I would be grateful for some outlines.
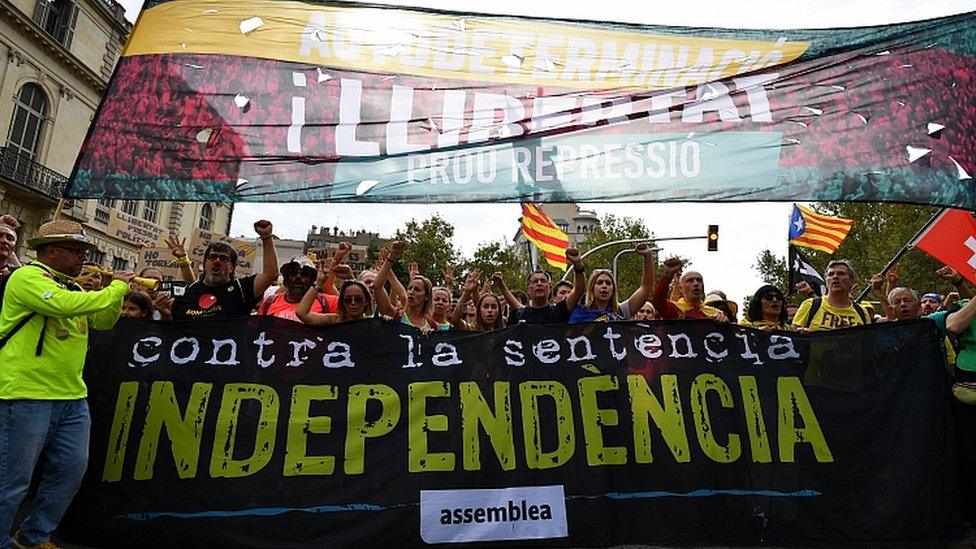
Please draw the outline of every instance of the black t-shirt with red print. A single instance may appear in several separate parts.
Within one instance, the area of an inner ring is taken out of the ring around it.
[[[215,287],[209,286],[200,281],[194,283],[187,287],[185,294],[174,299],[173,310],[173,320],[187,320],[201,318],[221,318],[250,315],[260,300],[254,296],[254,286],[256,275],[245,277],[233,279],[226,284]]]

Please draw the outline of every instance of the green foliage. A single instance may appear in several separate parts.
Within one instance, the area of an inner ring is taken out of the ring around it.
[[[937,210],[937,208],[913,205],[834,202],[815,203],[812,208],[819,213],[853,219],[854,223],[848,236],[833,255],[802,247],[802,252],[823,275],[828,262],[833,259],[849,259],[854,266],[857,276],[856,293],[868,286],[871,276],[880,272],[888,262],[915,234]],[[922,292],[931,291],[948,292],[954,290],[933,272],[942,265],[920,250],[909,250],[899,261],[901,268],[900,286],[907,286]],[[778,258],[768,250],[764,250],[757,258],[754,266],[765,280],[776,280],[780,275],[775,266],[785,258]]]
[[[764,283],[773,285],[781,289],[785,292],[788,290],[789,282],[789,275],[785,257],[777,257],[771,250],[765,249],[757,256],[756,261],[753,265],[753,268],[758,271]]]
[[[416,262],[420,273],[430,279],[435,286],[444,284],[443,270],[448,266],[458,265],[460,255],[453,243],[454,226],[436,214],[421,223],[412,218],[402,230],[397,230],[393,240],[402,240],[408,245],[401,259],[394,267],[394,272],[401,282],[406,282],[407,270],[411,262]],[[462,284],[464,280],[456,280],[456,284]]]
[[[502,241],[481,243],[474,253],[472,258],[462,262],[456,270],[455,279],[455,286],[459,289],[464,285],[464,278],[474,267],[482,270],[482,282],[497,271],[501,272],[510,289],[523,289],[525,276],[529,268],[528,258],[526,252],[514,243],[506,243]]]

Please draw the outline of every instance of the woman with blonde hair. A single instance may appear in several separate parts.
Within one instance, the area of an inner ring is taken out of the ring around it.
[[[392,244],[388,258],[384,261],[377,275],[374,285],[377,308],[381,314],[401,323],[418,328],[423,332],[442,329],[431,316],[433,306],[433,286],[429,279],[419,274],[413,275],[406,287],[406,301],[405,306],[401,311],[394,307],[387,292],[384,287],[387,280],[391,275],[392,266],[406,248],[405,242],[397,241]]]
[[[306,292],[296,309],[296,316],[307,325],[325,325],[352,321],[372,317],[372,297],[366,284],[358,280],[347,280],[343,282],[339,291],[337,303],[338,313],[320,313],[311,311],[313,304],[319,299],[319,295],[324,289],[323,285],[330,279],[331,268],[327,262],[321,262],[316,282]]]
[[[655,270],[652,247],[643,243],[636,246],[635,252],[643,257],[643,273],[640,287],[625,301],[618,303],[616,282],[612,272],[606,269],[599,269],[594,271],[587,280],[585,300],[583,304],[579,304],[572,310],[568,324],[576,324],[604,320],[624,320],[632,318],[639,309],[647,300],[653,287]]]

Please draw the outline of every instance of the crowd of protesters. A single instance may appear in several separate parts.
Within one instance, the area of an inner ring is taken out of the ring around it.
[[[86,466],[90,423],[82,374],[90,328],[111,330],[120,316],[159,321],[174,321],[268,315],[313,326],[343,323],[378,317],[429,332],[439,330],[489,331],[520,324],[577,324],[595,322],[699,319],[760,329],[808,332],[928,317],[942,335],[946,362],[954,369],[956,400],[966,402],[958,418],[971,423],[976,416],[976,307],[973,292],[960,274],[947,266],[936,273],[957,290],[948,294],[899,286],[897,270],[870,278],[870,288],[880,307],[854,299],[856,274],[849,261],[831,260],[825,273],[826,295],[816,297],[806,283],[790,289],[762,284],[754,293],[740,318],[737,304],[719,290],[707,291],[703,273],[684,269],[685,263],[677,257],[665,260],[659,277],[653,249],[641,243],[634,250],[643,260],[641,284],[627,296],[609,269],[594,269],[589,274],[578,249],[565,250],[573,280],[553,282],[548,272],[535,270],[524,278],[524,290],[511,290],[501,272],[489,274],[475,269],[465,275],[461,288],[454,288],[454,269],[444,270],[445,286],[434,286],[417,264],[410,264],[406,281],[399,281],[393,270],[407,247],[399,240],[380,252],[376,267],[356,274],[343,262],[352,245],[341,243],[333,256],[316,261],[300,255],[278,267],[272,223],[262,220],[253,225],[263,247],[260,273],[238,276],[238,251],[219,240],[207,245],[200,274],[194,273],[182,240],[171,234],[166,240],[187,287],[179,297],[159,290],[162,272],[147,268],[138,273],[108,272],[86,260],[95,248],[78,223],[62,219],[45,223],[27,244],[36,254],[36,260],[22,264],[15,254],[19,224],[11,215],[0,218],[0,430],[0,549],[8,548],[14,517],[42,455],[47,463],[34,505],[11,539],[14,546],[25,547],[46,543],[79,486]],[[961,441],[964,479],[968,492],[976,495],[976,441]],[[812,294],[798,305],[788,305],[786,295],[795,291]],[[967,515],[976,516],[976,505]]]

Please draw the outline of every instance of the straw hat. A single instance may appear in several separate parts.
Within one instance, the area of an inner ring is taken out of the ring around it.
[[[65,219],[56,219],[45,223],[40,226],[37,236],[28,240],[27,244],[30,249],[36,249],[41,246],[60,243],[78,243],[83,245],[87,250],[96,250],[97,246],[86,238],[82,226],[77,222]]]
[[[724,297],[722,293],[715,291],[707,294],[703,301],[704,304],[712,306],[721,304],[725,304],[733,315],[738,315],[738,306],[734,301],[728,300]]]

